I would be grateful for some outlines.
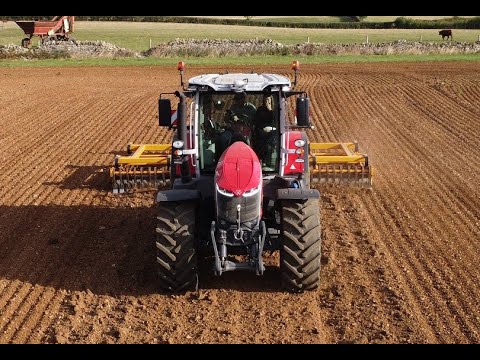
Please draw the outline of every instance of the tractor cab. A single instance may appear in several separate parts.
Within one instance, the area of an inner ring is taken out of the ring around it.
[[[199,92],[199,106],[198,110],[199,126],[199,165],[201,173],[213,173],[223,152],[235,142],[240,141],[252,147],[262,162],[262,170],[265,174],[277,172],[279,167],[280,135],[280,103],[279,92],[270,93],[252,92],[239,94],[224,92],[210,92]]]

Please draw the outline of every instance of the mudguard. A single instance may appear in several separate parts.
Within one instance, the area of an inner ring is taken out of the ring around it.
[[[287,189],[278,189],[277,192],[277,200],[298,200],[319,199],[320,197],[320,193],[318,190],[314,189],[297,189],[289,188]]]
[[[179,202],[193,200],[201,200],[201,193],[197,190],[168,190],[166,191],[160,191],[157,196],[156,203],[167,202]]]

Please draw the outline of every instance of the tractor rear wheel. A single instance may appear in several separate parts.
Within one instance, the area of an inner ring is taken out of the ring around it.
[[[282,240],[280,258],[280,267],[282,279],[282,286],[287,290],[291,292],[302,292],[308,290],[313,290],[319,287],[320,281],[321,251],[321,236],[320,213],[319,205],[316,199],[309,200],[288,200],[282,201],[281,218],[281,238]]]
[[[179,292],[187,290],[197,283],[197,262],[194,238],[196,207],[194,203],[190,202],[173,202],[171,203],[160,203],[156,229],[157,267],[160,285],[163,290],[175,292]]]

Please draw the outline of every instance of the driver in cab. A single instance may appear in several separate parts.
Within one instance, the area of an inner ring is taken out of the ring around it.
[[[247,102],[247,94],[243,92],[241,93],[235,94],[232,105],[227,112],[225,121],[230,125],[235,138],[232,142],[239,141],[243,141],[250,145],[252,135],[252,131],[257,109],[251,102]]]
[[[228,120],[235,122],[241,122],[246,124],[250,126],[252,125],[257,111],[256,107],[252,104],[246,101],[247,95],[243,92],[234,95],[233,103],[229,111],[227,112]]]
[[[249,145],[251,144],[252,132],[253,124],[255,119],[257,108],[251,103],[247,101],[247,94],[243,92],[235,94],[232,105],[225,115],[225,123],[227,124],[227,128],[217,139],[217,161],[228,147],[237,141],[242,141]]]

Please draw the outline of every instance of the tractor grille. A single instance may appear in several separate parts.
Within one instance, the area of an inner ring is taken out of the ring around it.
[[[257,222],[260,218],[261,202],[262,192],[258,191],[254,196],[243,196],[239,197],[227,196],[218,191],[217,192],[217,215],[219,222],[223,221],[229,224],[237,224],[237,209],[238,205],[241,205],[241,214],[240,218],[242,224]]]

